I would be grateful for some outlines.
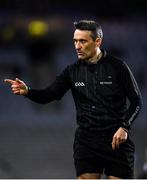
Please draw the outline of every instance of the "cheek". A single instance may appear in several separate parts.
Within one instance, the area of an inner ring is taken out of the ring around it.
[[[85,51],[88,53],[86,54],[93,55],[96,53],[96,48],[92,46],[87,46],[85,49]]]
[[[85,51],[90,52],[92,51],[93,47],[90,45],[89,45],[85,47]]]

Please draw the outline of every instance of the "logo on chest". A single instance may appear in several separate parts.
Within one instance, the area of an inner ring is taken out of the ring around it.
[[[84,86],[85,86],[84,82],[75,82],[75,85],[74,83],[75,87]]]
[[[112,81],[100,81],[100,85],[111,85],[112,83]]]
[[[111,85],[112,83],[112,76],[110,75],[108,75],[106,79],[107,80],[101,81],[100,80],[100,85]]]

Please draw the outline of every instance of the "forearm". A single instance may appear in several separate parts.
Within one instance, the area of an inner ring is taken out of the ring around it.
[[[56,96],[54,92],[49,88],[41,90],[38,90],[29,88],[26,97],[33,101],[41,104],[45,104],[50,102],[54,100],[56,100]]]
[[[126,114],[125,120],[122,124],[122,127],[128,130],[130,129],[132,124],[138,115],[142,107],[142,100],[141,96],[138,96],[138,97],[131,101],[130,105]]]
[[[58,76],[57,76],[55,81],[46,88],[44,89],[38,89],[40,90],[32,89],[28,88],[28,92],[26,96],[27,97],[31,100],[36,102],[38,103],[45,104],[55,100],[60,100],[69,89],[71,87],[71,83],[70,82],[68,68],[67,68]]]

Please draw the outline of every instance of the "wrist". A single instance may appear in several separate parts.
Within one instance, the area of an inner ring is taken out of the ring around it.
[[[30,87],[26,86],[25,85],[24,96],[27,96],[29,92],[31,89]]]
[[[130,125],[131,124],[127,122],[123,122],[120,126],[128,131],[131,129]]]
[[[128,133],[128,129],[127,129],[123,127],[121,127],[124,131]]]

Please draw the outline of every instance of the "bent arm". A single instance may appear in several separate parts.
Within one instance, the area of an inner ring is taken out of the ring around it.
[[[56,77],[56,79],[51,85],[44,89],[38,89],[40,90],[28,88],[28,92],[26,96],[27,97],[31,100],[36,102],[38,103],[45,104],[55,100],[60,100],[69,89],[70,87],[70,82],[69,73],[68,66],[60,75]]]

